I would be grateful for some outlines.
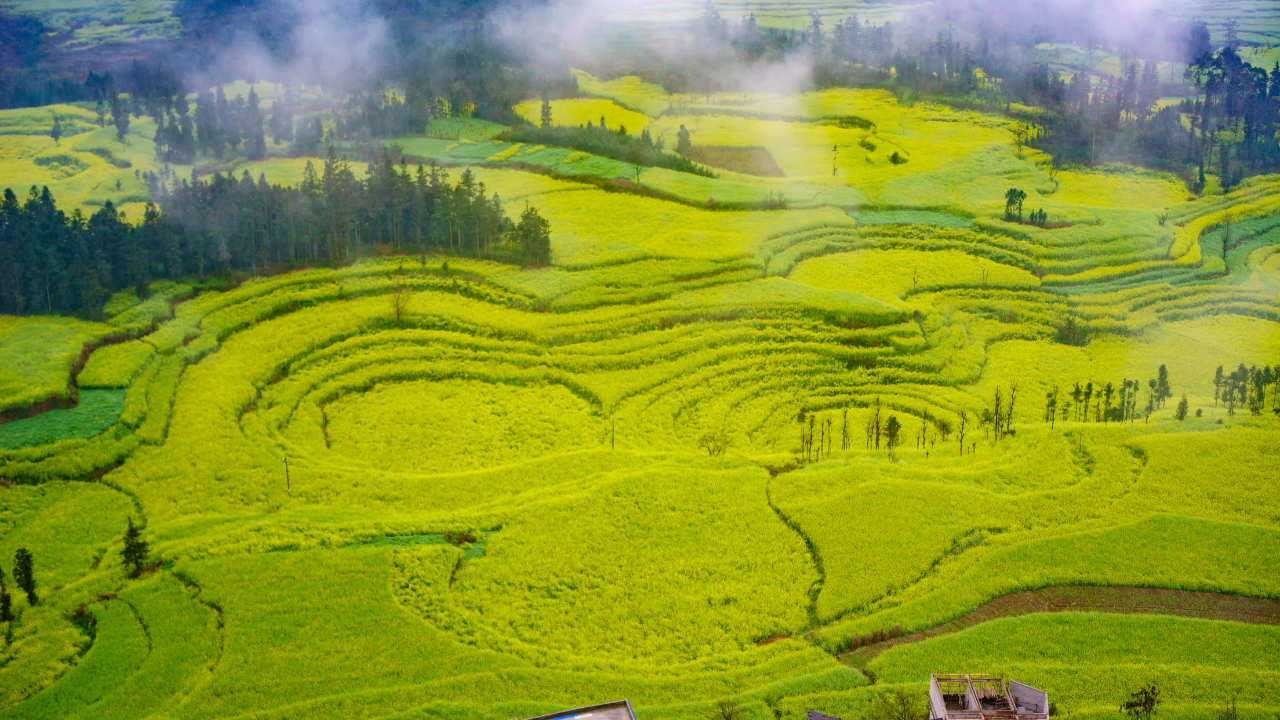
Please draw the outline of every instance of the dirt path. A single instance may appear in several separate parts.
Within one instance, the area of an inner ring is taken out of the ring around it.
[[[848,664],[860,666],[895,645],[915,642],[952,633],[999,618],[1047,612],[1095,612],[1129,614],[1153,614],[1274,625],[1280,624],[1280,601],[1203,592],[1124,587],[1063,586],[1034,591],[1019,592],[999,597],[956,619],[930,629],[866,646],[841,654],[839,659]]]

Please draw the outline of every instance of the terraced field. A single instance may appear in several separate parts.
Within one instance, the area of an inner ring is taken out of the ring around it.
[[[1243,716],[1265,718],[1280,710],[1274,613],[1175,618],[1176,613],[1019,615],[962,628],[946,625],[1015,593],[1078,585],[1216,593],[1250,608],[1280,599],[1280,535],[1273,386],[1259,415],[1215,401],[1214,368],[1280,362],[1278,177],[1253,178],[1230,194],[1193,199],[1170,177],[1119,168],[1063,172],[1054,183],[995,117],[896,103],[880,92],[835,92],[796,97],[713,98],[694,134],[695,144],[770,148],[786,177],[644,175],[653,197],[599,184],[612,162],[567,150],[458,139],[398,138],[406,154],[472,167],[491,189],[537,206],[552,224],[553,266],[531,270],[473,259],[393,256],[251,280],[221,293],[158,285],[151,301],[117,297],[108,324],[6,319],[5,354],[44,362],[5,366],[4,407],[18,409],[92,390],[123,393],[119,414],[99,435],[0,449],[0,566],[21,546],[35,550],[41,603],[21,599],[0,659],[0,717],[512,718],[628,696],[643,718],[692,718],[730,697],[753,718],[801,718],[808,709],[857,718],[886,686],[920,689],[930,670],[1002,671],[1045,689],[1073,717],[1108,716],[1144,680],[1165,689],[1161,717],[1200,717],[1235,699]],[[649,118],[649,129],[692,124],[637,79],[591,84],[590,114],[609,102]],[[1137,378],[1143,393],[1137,416],[1107,423],[1065,405],[1073,383],[1116,384]],[[162,564],[135,580],[122,571],[120,537],[132,517]],[[1047,229],[1003,219],[1003,190],[1020,184],[1055,222]],[[1147,382],[1165,365],[1175,399],[1145,415]],[[981,419],[998,387],[1012,417],[1003,433]],[[407,317],[394,323],[387,294],[404,284],[413,290]],[[903,427],[894,452],[874,432],[876,412]],[[884,638],[942,627],[946,633],[885,649]],[[769,193],[796,199],[787,207],[746,207]],[[1045,395],[1056,387],[1064,400],[1047,423]],[[852,115],[873,124],[860,130],[829,119]],[[904,165],[886,161],[889,145],[911,157]],[[707,198],[745,200],[737,210],[718,207]],[[0,425],[14,434],[43,415]],[[583,108],[557,105],[567,123]],[[1184,393],[1192,415],[1174,417]]]

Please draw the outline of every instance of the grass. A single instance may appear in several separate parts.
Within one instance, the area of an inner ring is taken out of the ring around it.
[[[117,390],[82,390],[75,408],[50,410],[34,417],[17,420],[0,425],[0,449],[11,450],[63,440],[88,438],[99,434],[116,422],[123,410],[124,392]]]
[[[478,142],[489,140],[507,130],[506,126],[474,118],[434,118],[427,123],[425,135],[429,137],[456,140],[467,140]]]

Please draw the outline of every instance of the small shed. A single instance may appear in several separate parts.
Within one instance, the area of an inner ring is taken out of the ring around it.
[[[553,713],[528,719],[534,720],[636,720],[628,700],[622,700]]]
[[[1046,692],[1016,681],[991,675],[965,674],[933,674],[930,681],[929,702],[931,720],[1050,720],[1048,697]]]

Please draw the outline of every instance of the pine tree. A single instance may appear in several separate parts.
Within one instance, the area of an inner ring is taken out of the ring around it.
[[[263,124],[263,114],[259,106],[259,99],[254,89],[250,87],[247,105],[243,109],[241,116],[246,156],[251,160],[260,160],[265,157],[266,147]]]
[[[544,93],[542,98],[541,115],[541,128],[550,128],[552,125],[552,108],[548,96]]]
[[[544,265],[549,263],[551,251],[550,240],[550,227],[548,221],[542,217],[537,210],[527,204],[515,229],[518,241],[527,262],[534,265]]]
[[[0,569],[0,622],[9,622],[14,619],[12,611],[12,599],[7,589],[5,582],[3,569]]]
[[[133,519],[129,518],[126,532],[123,539],[124,545],[122,553],[122,560],[124,565],[129,571],[131,577],[138,577],[142,572],[149,550],[148,543],[141,539],[139,529],[132,523]]]
[[[112,100],[111,105],[111,113],[113,118],[113,122],[117,130],[117,137],[120,142],[124,142],[130,125],[130,118],[129,111],[121,96],[115,95]]]
[[[38,597],[36,591],[34,573],[34,559],[32,553],[24,548],[20,548],[15,552],[14,569],[14,576],[16,584],[25,592],[30,605],[35,606],[38,602]]]
[[[1164,401],[1172,396],[1167,369],[1166,365],[1162,364],[1158,370],[1157,385],[1156,389],[1157,397],[1157,401],[1160,407],[1163,407]]]
[[[682,155],[687,153],[691,148],[691,142],[690,133],[683,124],[681,124],[677,136],[677,143],[676,152]]]
[[[900,432],[902,427],[896,416],[890,416],[885,426],[886,438],[886,444],[889,454],[891,460],[895,458],[895,450],[901,441]]]
[[[1184,393],[1175,410],[1175,416],[1177,420],[1182,421],[1186,419],[1189,407],[1188,399]]]
[[[63,130],[59,118],[55,112],[53,116],[54,121],[50,133],[50,137],[55,140],[55,143],[58,143],[63,135]]]

